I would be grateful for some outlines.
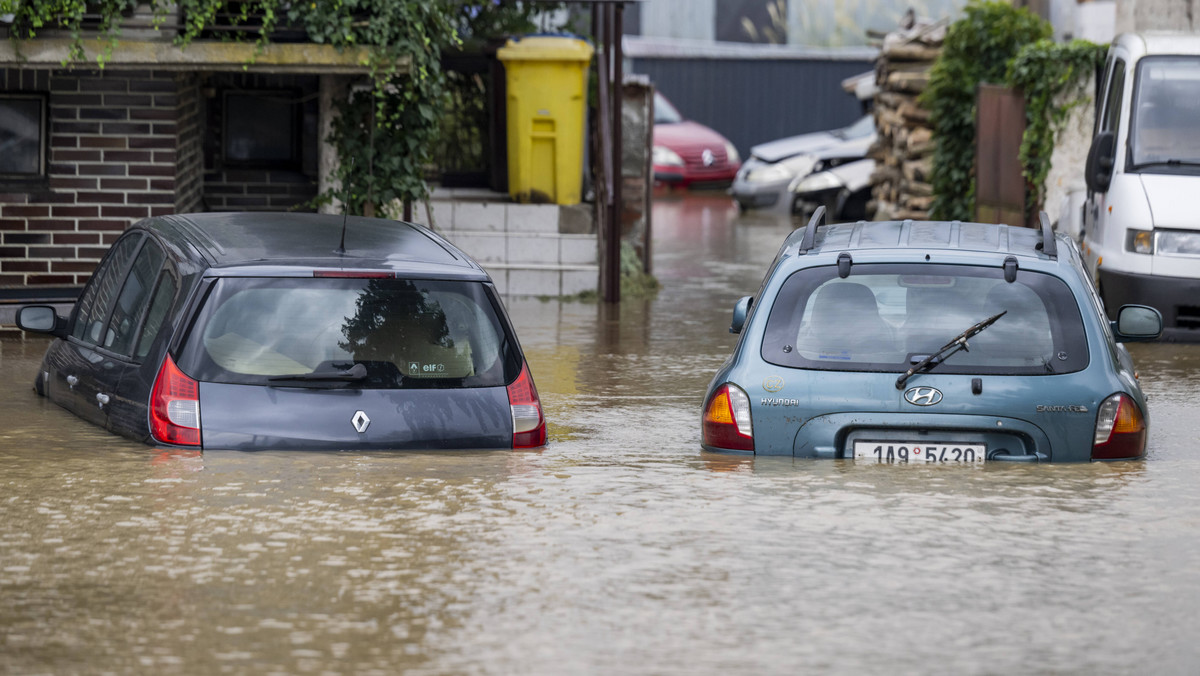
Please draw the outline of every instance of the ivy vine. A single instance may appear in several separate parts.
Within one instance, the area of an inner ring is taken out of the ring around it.
[[[339,115],[330,138],[341,160],[334,177],[343,187],[319,196],[319,201],[341,200],[349,214],[370,213],[398,202],[418,202],[428,197],[423,175],[444,115],[445,78],[440,64],[443,50],[461,46],[461,33],[493,27],[529,26],[534,6],[519,0],[179,0],[0,0],[0,15],[12,15],[10,35],[13,40],[34,39],[51,29],[68,34],[72,45],[64,66],[84,62],[85,26],[109,46],[97,61],[102,69],[120,38],[122,20],[141,5],[150,8],[156,28],[179,18],[175,42],[181,49],[219,27],[226,29],[218,34],[228,39],[252,40],[262,49],[279,28],[303,29],[310,41],[339,48],[368,47],[370,55],[369,87],[336,104]]]
[[[1022,48],[1009,64],[1005,80],[1008,85],[1023,92],[1026,105],[1026,126],[1020,149],[1020,159],[1027,185],[1026,210],[1027,218],[1041,208],[1045,194],[1045,184],[1050,168],[1051,155],[1056,139],[1073,109],[1092,102],[1092,94],[1088,89],[1090,78],[1104,62],[1108,46],[1078,39],[1066,44],[1042,40]],[[1065,105],[1056,105],[1061,97],[1066,99]]]
[[[928,109],[936,143],[931,178],[934,195],[931,218],[950,220],[974,220],[975,186],[974,168],[976,123],[975,98],[979,83],[1003,83],[1011,60],[1023,46],[1049,38],[1052,31],[1050,24],[1023,8],[1017,8],[1002,2],[973,0],[965,7],[963,17],[949,26],[942,51],[930,73],[930,82],[919,101]]]

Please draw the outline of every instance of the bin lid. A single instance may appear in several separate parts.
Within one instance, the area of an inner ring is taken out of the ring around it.
[[[533,35],[508,40],[505,46],[497,50],[497,58],[502,61],[590,61],[594,51],[593,47],[585,41],[570,35]]]

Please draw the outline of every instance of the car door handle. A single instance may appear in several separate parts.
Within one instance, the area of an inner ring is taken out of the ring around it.
[[[72,390],[77,383],[78,379],[75,375],[71,375],[66,376],[66,381]]]
[[[109,395],[102,393],[97,393],[96,398],[98,405],[101,409],[107,404],[109,403],[110,399]]]

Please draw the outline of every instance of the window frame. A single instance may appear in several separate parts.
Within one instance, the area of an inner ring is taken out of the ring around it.
[[[34,172],[10,173],[0,172],[0,186],[10,186],[18,188],[37,187],[45,187],[48,180],[49,148],[49,97],[45,92],[13,91],[11,92],[0,92],[0,102],[8,100],[34,100],[40,104],[40,112],[38,142],[38,170]]]

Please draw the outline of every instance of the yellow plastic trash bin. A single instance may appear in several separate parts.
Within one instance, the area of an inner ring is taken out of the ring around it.
[[[518,202],[568,205],[580,203],[582,184],[587,68],[594,50],[587,42],[570,36],[529,36],[507,42],[496,54],[506,67],[507,100],[506,105],[509,194]]]

